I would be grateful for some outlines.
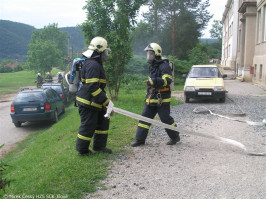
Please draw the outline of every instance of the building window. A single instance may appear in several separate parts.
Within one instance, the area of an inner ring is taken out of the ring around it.
[[[266,4],[264,7],[264,23],[263,21],[264,27],[264,41],[266,41]]]
[[[259,76],[259,80],[262,80],[262,76],[263,66],[261,63],[260,67]]]
[[[261,41],[261,10],[259,10],[258,13],[258,17],[257,24],[258,22],[257,27],[258,27],[257,30],[257,43],[260,43]]]
[[[255,64],[254,71],[254,79],[256,79],[257,68],[257,64]]]

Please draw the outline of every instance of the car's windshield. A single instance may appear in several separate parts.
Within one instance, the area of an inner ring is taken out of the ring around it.
[[[30,91],[32,92],[21,92],[18,94],[17,95],[15,98],[15,102],[29,102],[40,101],[44,101],[44,96],[43,98],[42,92]]]
[[[190,71],[188,75],[188,78],[216,78],[221,77],[221,76],[218,69],[214,67],[193,67]]]
[[[62,89],[60,85],[44,85],[41,87],[46,88],[50,88],[54,89],[57,93],[63,93]]]

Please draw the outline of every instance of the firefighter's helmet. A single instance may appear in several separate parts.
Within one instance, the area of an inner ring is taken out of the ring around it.
[[[108,44],[106,40],[102,37],[96,37],[92,39],[88,48],[89,49],[94,50],[100,53],[101,53],[105,50],[108,49],[106,50],[110,50],[110,47],[109,49]]]
[[[82,54],[87,57],[90,58],[93,52],[96,51],[99,53],[101,53],[105,51],[105,52],[111,49],[108,46],[108,44],[106,40],[102,37],[96,36],[98,37],[93,38],[91,41],[87,51],[83,52]]]
[[[156,57],[157,56],[162,56],[162,48],[156,43],[151,43],[143,50],[146,51],[154,51]]]

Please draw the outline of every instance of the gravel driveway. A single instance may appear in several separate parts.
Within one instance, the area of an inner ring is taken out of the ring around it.
[[[134,148],[127,146],[127,154],[121,154],[117,159],[112,161],[112,167],[110,168],[108,177],[101,184],[96,193],[87,195],[87,198],[122,199],[136,198],[153,199],[192,199],[214,199],[219,198],[262,199],[266,199],[266,157],[252,156],[247,155],[237,148],[217,141],[183,133],[181,133],[181,142],[173,146],[167,146],[168,137],[166,133],[162,128],[153,126],[150,131],[147,140],[147,145]],[[266,152],[266,126],[251,126],[245,123],[230,120],[207,114],[197,114],[193,113],[193,109],[200,106],[204,106],[212,110],[222,111],[232,113],[246,113],[245,120],[256,121],[260,122],[266,118],[266,91],[249,83],[232,80],[225,80],[226,87],[229,92],[225,103],[205,101],[197,101],[172,107],[171,112],[179,128],[212,134],[232,139],[241,142],[251,151],[262,152]],[[178,99],[183,100],[183,93],[175,94]]]

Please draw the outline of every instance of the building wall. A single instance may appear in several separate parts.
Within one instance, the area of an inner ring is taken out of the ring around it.
[[[224,12],[222,22],[223,26],[222,51],[222,56],[221,63],[222,67],[227,67],[233,69],[235,69],[236,56],[237,52],[237,30],[238,14],[234,14],[237,13],[238,5],[238,1],[234,0],[228,0],[226,6],[226,8]]]
[[[245,81],[251,81],[266,88],[266,0],[228,0],[227,2],[222,21],[223,27],[223,46],[222,63],[221,63],[223,67],[229,67],[233,69],[233,61],[235,61],[235,69],[234,67],[235,74]],[[230,23],[233,22],[233,34],[230,38],[228,35],[228,31],[230,28]],[[234,5],[238,9],[233,9],[233,15],[230,11],[230,6]]]
[[[237,50],[236,69],[235,73],[238,76],[243,80],[248,81],[252,81],[252,76],[250,72],[250,68],[253,64],[253,60],[255,48],[256,31],[256,0],[239,0],[239,6],[238,13],[239,11],[238,32],[238,46]]]
[[[252,79],[253,83],[255,83],[264,87],[266,87],[266,0],[258,0],[257,3],[257,9],[256,30],[256,42],[254,56],[253,61],[254,73]]]

